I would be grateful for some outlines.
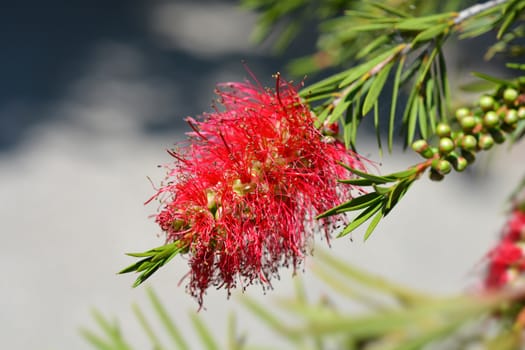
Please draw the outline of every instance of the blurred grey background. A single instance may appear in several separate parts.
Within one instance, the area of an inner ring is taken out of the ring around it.
[[[90,349],[78,333],[78,327],[96,328],[90,312],[93,307],[118,320],[136,349],[145,349],[147,344],[131,311],[132,302],[148,308],[144,288],[131,289],[134,275],[117,276],[115,272],[134,261],[123,253],[146,250],[164,242],[150,216],[156,212],[156,205],[142,205],[154,192],[147,176],[157,183],[165,174],[156,166],[171,160],[164,150],[183,138],[187,128],[182,119],[210,110],[215,82],[247,78],[243,59],[262,82],[271,83],[271,74],[281,70],[288,57],[273,57],[267,46],[253,46],[248,37],[256,16],[238,9],[234,1],[162,1],[158,0],[68,1],[17,1],[0,7],[0,81],[0,227],[1,233],[0,340],[4,349]],[[480,274],[479,261],[495,241],[504,219],[502,215],[503,201],[524,172],[523,144],[509,150],[501,146],[490,159],[482,159],[474,173],[448,176],[444,184],[422,180],[414,186],[396,211],[386,218],[366,245],[362,241],[363,230],[356,233],[352,242],[348,239],[334,240],[331,251],[377,274],[438,294],[458,292],[475,287]],[[279,344],[233,298],[227,301],[225,291],[209,291],[205,310],[200,313],[219,338],[225,338],[225,317],[234,308],[250,343]],[[198,307],[178,283],[187,268],[181,257],[155,275],[150,282],[182,328],[195,341],[187,316]],[[418,160],[412,155],[378,157],[373,137],[362,137],[361,152],[384,165],[380,171],[401,170]],[[291,272],[284,270],[273,291],[263,294],[256,285],[246,293],[269,305],[275,296],[289,295],[292,289]],[[306,269],[305,276],[310,294],[328,292]],[[290,51],[297,56],[307,52],[314,44],[304,40]],[[325,241],[319,241],[316,247],[325,247]]]

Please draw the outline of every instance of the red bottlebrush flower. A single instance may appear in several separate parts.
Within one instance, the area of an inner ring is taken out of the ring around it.
[[[487,274],[485,280],[485,287],[490,290],[503,287],[514,280],[517,276],[525,271],[525,256],[524,252],[525,240],[525,213],[519,210],[514,210],[511,217],[506,225],[502,239],[496,247],[489,252],[488,256],[488,265]]]
[[[525,240],[525,212],[518,210],[514,210],[511,217],[507,225],[507,232],[505,238],[514,241]]]
[[[243,287],[256,282],[269,287],[271,279],[278,276],[280,266],[290,266],[295,269],[301,263],[315,232],[322,232],[328,240],[330,230],[335,222],[333,218],[315,220],[316,215],[331,208],[352,195],[350,186],[339,186],[337,180],[352,175],[337,162],[345,163],[354,168],[365,169],[358,157],[343,146],[333,135],[338,129],[334,126],[325,126],[330,136],[315,127],[315,118],[299,96],[295,87],[276,76],[276,90],[266,89],[248,82],[220,84],[217,90],[219,108],[215,112],[204,115],[200,120],[188,119],[193,129],[188,144],[172,154],[177,159],[169,167],[168,184],[162,187],[155,197],[161,201],[161,210],[155,219],[167,236],[167,242],[179,242],[188,256],[190,269],[187,290],[202,304],[203,294],[208,287],[226,288],[228,292],[239,284]]]

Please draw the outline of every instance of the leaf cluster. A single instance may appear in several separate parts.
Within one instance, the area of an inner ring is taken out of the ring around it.
[[[317,218],[321,218],[353,211],[362,211],[339,233],[338,237],[344,236],[350,233],[372,218],[372,219],[365,233],[364,240],[368,239],[382,218],[384,218],[397,204],[403,197],[413,183],[419,176],[423,168],[415,166],[404,171],[381,176],[371,174],[345,166],[349,170],[359,178],[353,179],[340,180],[341,183],[355,186],[366,187],[371,187],[372,191],[343,203],[319,215]]]
[[[509,350],[519,348],[522,328],[516,325],[505,327],[496,321],[491,315],[502,310],[501,306],[515,300],[523,300],[525,290],[519,289],[499,294],[490,294],[438,297],[405,287],[361,270],[324,251],[316,251],[316,259],[312,268],[321,285],[343,297],[345,304],[364,310],[359,314],[337,306],[334,294],[323,295],[319,298],[312,298],[299,278],[295,279],[295,294],[291,297],[278,299],[274,305],[262,304],[246,296],[240,298],[241,303],[273,334],[281,338],[289,344],[287,348],[320,350],[325,349],[382,350],[421,349],[431,345],[447,344],[454,348],[462,349],[480,345],[489,350]],[[155,323],[137,304],[133,305],[133,311],[143,333],[151,344],[149,348],[159,350],[192,348],[187,335],[183,333],[153,290],[148,288],[147,293]],[[230,315],[227,329],[226,346],[222,347],[210,328],[198,315],[192,312],[189,316],[192,327],[198,337],[202,349],[213,350],[218,349],[257,350],[273,348],[264,344],[250,345],[248,336],[240,335],[235,317]],[[99,330],[81,329],[81,334],[96,350],[135,350],[126,339],[118,322],[104,317],[99,311],[94,311],[93,315]],[[491,334],[485,331],[491,326]]]
[[[157,295],[151,288],[147,288],[147,295],[154,313],[155,318],[159,321],[162,327],[162,332],[159,336],[159,330],[155,330],[152,324],[147,318],[145,314],[137,304],[132,305],[133,311],[145,335],[148,339],[151,345],[151,349],[160,350],[174,349],[185,350],[191,349],[190,344],[187,338],[179,328],[169,313],[167,308],[163,305]],[[95,310],[93,316],[98,326],[102,332],[102,336],[86,328],[82,328],[80,331],[85,340],[91,344],[95,349],[102,350],[131,350],[136,349],[127,342],[118,322],[109,320],[99,312]],[[193,328],[202,344],[201,349],[212,350],[216,350],[223,349],[210,330],[197,314],[193,312],[189,314]],[[243,342],[242,338],[237,336],[236,325],[236,321],[233,315],[229,318],[228,327],[228,349],[236,350],[241,348]],[[162,340],[162,335],[168,335],[171,346],[166,346]]]
[[[133,257],[144,258],[120,271],[119,274],[134,272],[140,273],[139,274],[132,287],[136,287],[142,283],[156,272],[158,269],[166,264],[177,255],[187,251],[187,247],[182,245],[179,240],[141,253],[128,253],[126,254]]]
[[[498,37],[503,37],[520,16],[525,6],[525,0],[488,2],[483,6],[474,6],[459,12],[448,12],[417,17],[399,9],[366,0],[361,11],[347,11],[344,16],[329,22],[330,38],[339,38],[341,47],[347,47],[345,56],[334,61],[336,66],[343,61],[359,62],[354,66],[328,77],[303,89],[300,94],[311,104],[320,122],[342,122],[344,140],[347,146],[355,147],[358,127],[365,116],[372,114],[380,150],[382,149],[380,133],[380,119],[388,119],[387,148],[392,151],[395,130],[400,125],[405,147],[411,144],[417,136],[427,139],[434,133],[437,123],[448,120],[451,100],[443,46],[453,33],[461,39],[474,37],[499,27]],[[355,52],[351,49],[355,44],[353,40],[368,36],[375,37]],[[380,118],[382,104],[390,105],[388,118]],[[402,105],[400,90],[408,86],[408,99]],[[516,36],[519,31],[519,27],[509,35]],[[389,95],[389,103],[381,102]],[[387,83],[391,78],[391,89]]]

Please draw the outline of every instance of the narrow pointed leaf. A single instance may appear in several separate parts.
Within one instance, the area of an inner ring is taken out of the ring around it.
[[[341,204],[317,216],[316,219],[318,219],[337,214],[348,211],[358,210],[364,208],[368,207],[382,200],[383,196],[375,192],[372,192],[367,194],[362,195],[351,200]]]
[[[155,292],[151,288],[147,288],[146,290],[151,303],[158,317],[161,321],[168,334],[172,339],[177,349],[182,350],[188,350],[190,349],[183,337],[181,331],[177,327],[169,315],[165,307],[163,306]]]
[[[473,75],[481,79],[489,81],[499,85],[504,85],[511,86],[515,88],[519,88],[518,87],[514,82],[508,80],[502,79],[479,72],[472,72]]]
[[[342,237],[352,232],[353,231],[365,222],[373,215],[380,210],[384,203],[380,202],[372,206],[371,206],[366,209],[354,219],[351,223],[346,226],[343,230],[337,237]]]
[[[371,60],[361,64],[353,69],[347,76],[339,85],[340,88],[344,87],[350,84],[356,80],[363,77],[368,77],[367,73],[370,73],[371,70],[380,63],[390,59],[401,49],[406,45],[399,45],[394,47],[379,55]]]
[[[394,7],[390,6],[389,6],[383,2],[378,1],[374,1],[370,3],[370,5],[378,8],[388,13],[399,17],[404,18],[410,17],[410,15]]]
[[[374,183],[379,184],[383,184],[391,182],[396,179],[389,176],[379,176],[367,173],[351,167],[343,163],[340,163],[341,165],[354,174],[363,178],[368,179],[374,181]]]
[[[161,344],[160,340],[153,330],[151,326],[138,306],[139,305],[133,304],[132,307],[133,311],[139,322],[142,328],[148,337],[151,342],[152,346],[153,349],[158,350],[163,350],[166,348]]]
[[[377,212],[377,213],[371,221],[370,224],[367,229],[364,236],[364,241],[366,241],[370,236],[377,226],[382,218],[383,218],[383,213],[380,211]]]
[[[385,35],[382,35],[373,40],[358,52],[356,56],[357,59],[361,59],[365,57],[374,50],[382,45],[387,44],[390,40],[389,36]]]
[[[375,182],[371,180],[367,179],[344,179],[342,180],[338,180],[339,183],[350,184],[350,185],[359,186],[371,186],[376,183]]]
[[[362,115],[366,115],[371,109],[377,101],[382,90],[387,80],[389,73],[393,66],[393,61],[384,67],[376,76],[363,103]]]
[[[199,339],[203,345],[203,349],[212,350],[219,350],[220,348],[216,342],[207,326],[203,322],[198,315],[193,312],[189,314],[195,330],[198,335],[199,335]]]
[[[378,101],[376,101],[374,105],[374,126],[376,134],[376,139],[378,146],[379,152],[379,156],[382,157],[383,155],[383,149],[381,139],[380,129],[379,122],[379,112]]]
[[[399,89],[401,82],[401,73],[403,69],[406,58],[406,56],[402,56],[399,61],[394,78],[393,84],[393,88],[390,113],[388,133],[388,149],[391,153],[393,149],[393,138],[395,126],[396,112],[398,95]]]
[[[420,33],[413,39],[412,44],[414,46],[418,43],[422,41],[427,41],[435,38],[441,35],[448,29],[450,25],[446,23],[444,24],[443,24],[431,27],[425,30]]]

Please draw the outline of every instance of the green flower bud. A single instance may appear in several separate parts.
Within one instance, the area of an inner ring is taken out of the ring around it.
[[[503,98],[506,104],[511,105],[513,105],[518,97],[519,96],[519,92],[513,88],[508,88],[506,89],[505,89],[503,94]]]
[[[491,149],[495,142],[493,137],[489,134],[484,134],[479,137],[478,144],[479,148],[483,150],[486,150]]]
[[[447,174],[451,172],[452,168],[452,166],[450,162],[446,160],[442,159],[440,159],[438,163],[438,171],[443,174]]]
[[[493,129],[495,130],[490,130],[490,133],[493,138],[495,142],[495,143],[500,144],[504,142],[506,138],[504,133],[500,130],[498,129]]]
[[[423,139],[413,142],[413,143],[411,147],[416,152],[426,159],[432,158],[436,152],[436,149],[432,147],[429,147],[428,143],[424,140]]]
[[[451,137],[452,139],[455,143],[456,147],[460,147],[461,139],[463,138],[464,134],[464,132],[462,131],[454,131],[451,133]]]
[[[449,154],[446,159],[451,163],[453,168],[457,171],[460,172],[464,170],[467,167],[468,163],[466,159],[462,156],[461,156],[456,152],[454,151]]]
[[[454,150],[455,146],[454,142],[448,137],[442,137],[439,141],[439,152],[442,154],[447,154]]]
[[[445,176],[432,168],[430,170],[429,176],[430,180],[435,181],[439,181],[443,180],[444,177]]]
[[[480,106],[483,111],[488,111],[493,109],[494,107],[495,101],[493,97],[491,96],[484,96],[480,98],[479,102]]]
[[[447,160],[443,159],[434,159],[431,165],[431,169],[432,169],[444,175],[450,173],[452,169],[451,163]]]
[[[472,164],[475,160],[476,158],[474,153],[470,151],[465,150],[461,150],[461,156],[467,160],[468,164]]]
[[[477,147],[477,140],[475,136],[471,135],[464,135],[461,141],[461,143],[460,147],[465,150],[471,151],[476,149]]]
[[[460,108],[456,110],[456,114],[455,114],[458,121],[459,121],[465,117],[471,115],[471,111],[467,108]]]
[[[517,123],[519,119],[518,114],[518,112],[514,109],[509,109],[506,113],[503,120],[504,122],[505,123],[509,125],[513,125]]]
[[[518,110],[518,119],[521,120],[525,119],[525,106],[521,106]]]
[[[436,134],[440,137],[449,137],[451,134],[451,129],[448,123],[441,122],[437,124],[436,129]]]
[[[499,126],[500,120],[500,119],[495,111],[489,111],[484,115],[483,120],[483,125],[488,128],[494,128],[498,126]]]
[[[461,156],[459,158],[458,156],[456,163],[452,163],[455,170],[459,172],[461,172],[465,170],[469,163],[468,163],[467,159]]]
[[[411,146],[414,151],[418,153],[420,153],[427,149],[429,146],[426,140],[421,139],[413,142]]]
[[[463,131],[467,132],[467,133],[471,131],[476,127],[477,123],[477,121],[475,117],[473,116],[465,116],[460,120],[460,124],[463,130]]]

